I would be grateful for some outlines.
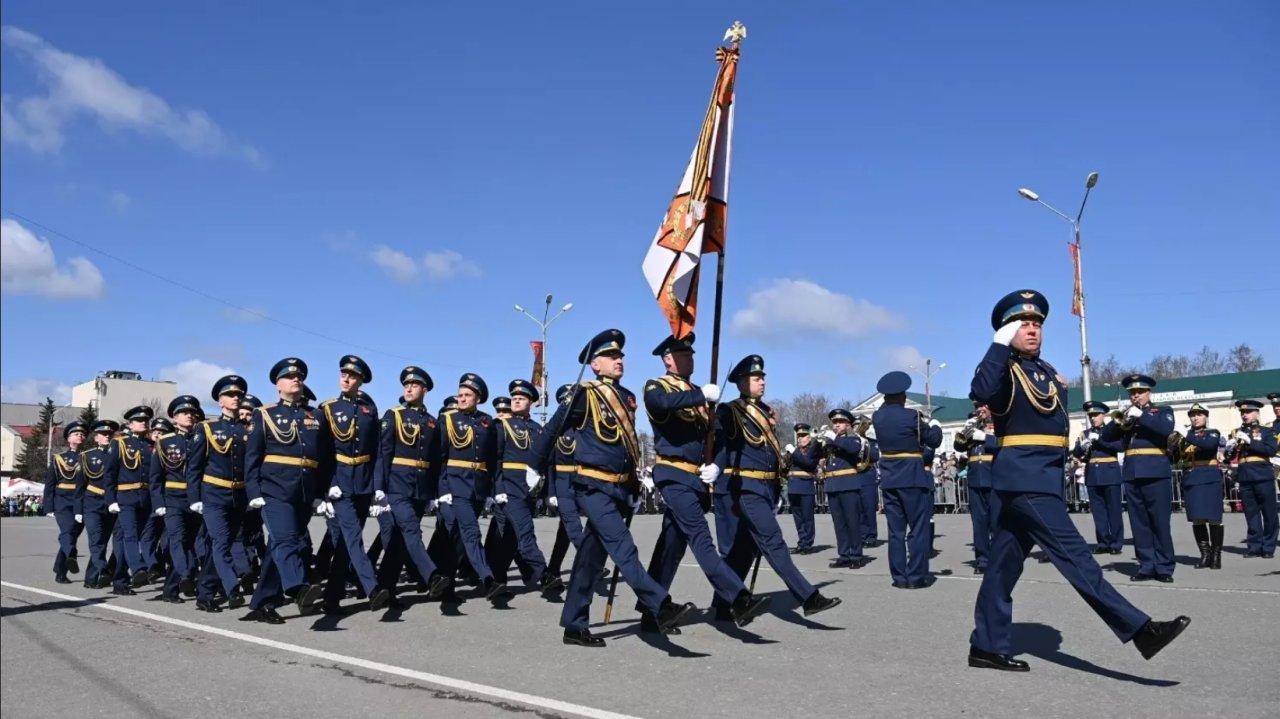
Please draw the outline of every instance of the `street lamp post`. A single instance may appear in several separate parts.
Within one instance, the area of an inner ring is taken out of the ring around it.
[[[541,414],[541,421],[545,424],[548,417],[548,410],[549,378],[547,358],[547,331],[550,325],[562,315],[573,308],[573,303],[566,303],[553,318],[548,319],[550,307],[553,300],[552,294],[547,294],[545,298],[544,313],[541,320],[531,314],[522,306],[518,304],[514,306],[515,310],[530,318],[540,328],[541,336],[543,357],[540,398]]]
[[[1091,172],[1086,178],[1086,190],[1078,212],[1075,218],[1066,215],[1042,200],[1037,193],[1025,187],[1018,190],[1019,195],[1030,201],[1043,205],[1071,224],[1076,252],[1076,263],[1082,263],[1081,232],[1081,220],[1091,189],[1097,184],[1098,172]],[[1080,273],[1080,297],[1079,326],[1081,349],[1082,383],[1085,402],[1091,401],[1091,360],[1088,353],[1086,316],[1083,283],[1083,273],[1081,268]]]
[[[931,398],[931,380],[932,376],[946,367],[946,362],[939,363],[935,369],[933,366],[932,359],[930,358],[925,361],[925,367],[922,373],[925,378],[926,401],[927,411],[931,416],[932,411]],[[909,369],[920,372],[920,369],[914,365],[909,365]]]

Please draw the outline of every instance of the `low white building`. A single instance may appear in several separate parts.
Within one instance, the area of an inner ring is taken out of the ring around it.
[[[144,380],[139,372],[111,370],[102,373],[96,378],[74,386],[72,390],[72,405],[96,407],[99,418],[121,421],[124,412],[136,406],[158,404],[162,413],[177,393],[176,382],[164,380]]]

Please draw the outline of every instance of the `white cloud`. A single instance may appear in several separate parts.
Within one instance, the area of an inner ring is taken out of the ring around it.
[[[80,56],[60,50],[34,34],[12,26],[5,26],[0,32],[0,41],[34,66],[37,78],[45,93],[13,100],[5,97],[0,114],[3,126],[3,140],[23,145],[37,152],[57,152],[65,142],[65,127],[79,116],[90,116],[108,131],[125,129],[166,138],[188,151],[213,154],[228,150],[233,144],[215,122],[202,110],[174,108],[164,99],[144,88],[131,84],[97,58]],[[256,151],[239,147],[239,152],[252,162],[256,162]]]
[[[883,358],[888,368],[906,371],[911,366],[924,368],[926,358],[915,346],[895,346],[882,349]]]
[[[0,221],[0,288],[6,294],[27,294],[59,299],[78,298],[99,298],[103,295],[105,283],[101,273],[95,265],[84,257],[72,257],[63,268],[59,266],[50,243],[40,238],[15,220],[6,218]]]
[[[47,398],[51,398],[57,405],[64,405],[70,402],[72,389],[71,385],[55,380],[30,378],[0,385],[0,398],[7,403],[23,403],[32,404],[43,403]]]
[[[190,359],[173,366],[163,368],[159,370],[159,379],[175,381],[178,394],[189,394],[201,399],[208,396],[215,381],[224,376],[238,373],[232,369],[198,359]]]
[[[121,191],[113,191],[109,197],[109,202],[114,209],[122,212],[130,206],[132,201],[131,197],[127,194]]]
[[[776,279],[769,286],[755,292],[749,298],[747,308],[736,311],[732,317],[731,328],[736,334],[769,342],[827,338],[856,339],[879,330],[898,330],[905,327],[905,320],[894,313],[869,301],[834,292],[808,280],[790,279]]]
[[[384,245],[377,245],[370,255],[371,259],[395,281],[403,283],[411,282],[418,277],[418,267],[414,260],[407,255]]]
[[[481,274],[478,264],[464,258],[462,254],[452,250],[443,250],[441,251],[427,253],[423,259],[423,266],[429,278],[434,281],[440,281],[458,278],[466,278],[477,277]]]

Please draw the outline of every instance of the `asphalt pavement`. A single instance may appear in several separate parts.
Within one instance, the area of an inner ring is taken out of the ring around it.
[[[153,586],[132,597],[115,597],[104,591],[54,583],[51,567],[57,532],[53,519],[5,518],[0,526],[0,712],[6,717],[214,717],[264,715],[283,718],[336,716],[561,717],[753,717],[873,715],[883,717],[1182,717],[1187,716],[1276,717],[1280,698],[1280,560],[1243,559],[1244,517],[1227,514],[1223,570],[1195,570],[1196,547],[1181,514],[1173,518],[1179,564],[1173,585],[1128,582],[1134,563],[1131,555],[1102,557],[1107,576],[1127,598],[1158,619],[1187,613],[1193,624],[1175,643],[1150,662],[1116,639],[1051,565],[1030,561],[1014,595],[1017,650],[1032,666],[1025,675],[967,668],[965,661],[978,581],[971,571],[970,521],[966,515],[937,516],[937,583],[924,591],[891,588],[884,545],[868,551],[875,561],[859,571],[827,568],[835,553],[830,517],[818,516],[818,553],[794,558],[807,577],[844,604],[807,620],[768,565],[761,569],[756,592],[773,596],[772,611],[742,630],[711,622],[705,612],[670,639],[639,635],[634,595],[622,584],[611,624],[602,627],[604,598],[592,605],[593,631],[609,641],[604,650],[563,646],[558,621],[560,606],[528,590],[500,609],[472,597],[452,613],[411,593],[407,610],[368,613],[367,602],[348,600],[361,611],[345,618],[300,617],[290,608],[283,627],[241,622],[242,610],[211,615],[157,601]],[[688,554],[671,593],[706,610],[712,590]],[[660,518],[641,516],[632,524],[642,558],[648,561]],[[549,552],[556,528],[554,519],[539,519],[539,542]],[[1093,533],[1087,516],[1075,517],[1087,538]],[[789,543],[794,543],[794,525],[782,516]]]

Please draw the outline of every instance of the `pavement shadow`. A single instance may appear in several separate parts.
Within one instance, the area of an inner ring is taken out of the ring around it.
[[[811,620],[803,616],[803,609],[785,589],[773,592],[759,594],[755,596],[768,596],[771,600],[769,614],[783,621],[803,628],[824,631],[845,631],[844,627],[831,626]],[[828,581],[814,586],[820,588],[835,583],[835,581]]]
[[[759,645],[777,644],[777,640],[767,639],[756,633],[736,626],[733,622],[719,621],[713,621],[714,611],[709,611],[704,613],[698,621],[689,623],[693,625],[706,625],[730,638],[735,639],[745,644]]]
[[[1102,565],[1103,570],[1112,570],[1131,577],[1137,574],[1140,566],[1136,561],[1117,561]]]
[[[24,600],[14,600],[22,602],[24,606],[12,607],[0,607],[0,618],[5,618],[38,612],[73,609],[106,603],[111,598],[107,597],[94,597],[78,600],[60,600],[36,603],[29,603]]]
[[[1060,630],[1047,625],[1035,623],[1014,623],[1013,628],[1013,648],[1015,654],[1025,653],[1066,668],[1097,675],[1109,679],[1134,683],[1144,686],[1163,687],[1177,686],[1181,682],[1142,677],[1099,666],[1088,661],[1061,651],[1062,637]]]
[[[607,640],[633,636],[649,646],[664,652],[670,657],[692,659],[710,657],[710,654],[692,651],[673,642],[667,635],[663,635],[639,631],[639,619],[610,623],[624,625],[615,630],[594,635],[599,638]],[[600,623],[598,626],[607,626]]]

